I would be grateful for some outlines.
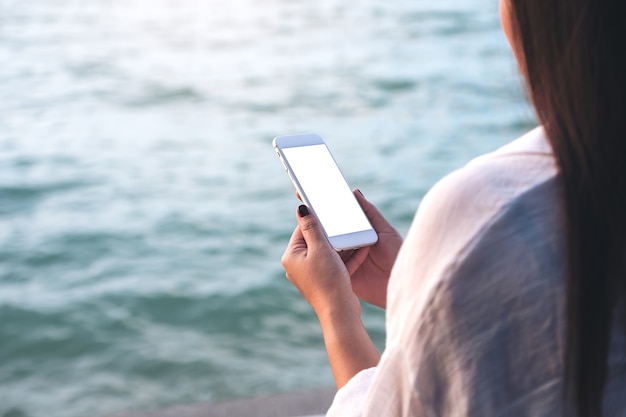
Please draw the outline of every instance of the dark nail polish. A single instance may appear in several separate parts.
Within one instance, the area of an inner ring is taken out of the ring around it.
[[[309,210],[307,206],[305,205],[300,205],[298,208],[298,212],[301,218],[302,217],[306,217],[308,214],[309,216]]]
[[[364,195],[360,189],[358,189],[356,190],[360,193],[358,194],[362,194],[360,195],[364,197]]]

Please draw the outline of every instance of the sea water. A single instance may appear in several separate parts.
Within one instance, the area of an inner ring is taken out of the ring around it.
[[[0,0],[0,417],[72,417],[105,415],[118,410],[152,408],[201,401],[212,402],[334,385],[318,324],[309,306],[285,278],[279,259],[295,224],[296,199],[290,183],[272,149],[270,140],[277,135],[315,131],[326,139],[350,184],[360,189],[404,235],[422,196],[439,178],[476,156],[505,144],[533,126],[532,114],[525,102],[517,69],[500,29],[496,0],[313,1],[297,0]],[[365,306],[364,321],[379,348],[384,348],[384,311]]]

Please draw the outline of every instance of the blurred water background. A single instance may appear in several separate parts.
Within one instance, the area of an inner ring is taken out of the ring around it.
[[[436,180],[473,157],[514,139],[534,124],[500,26],[496,0],[362,0],[354,3],[337,0],[0,0],[0,417],[76,417],[202,401],[211,402],[333,385],[317,321],[308,306],[285,279],[279,258],[295,224],[294,191],[271,147],[271,139],[278,134],[317,132],[327,139],[351,185],[360,188],[404,234],[423,195]],[[384,347],[384,311],[366,307],[363,319],[379,347]]]

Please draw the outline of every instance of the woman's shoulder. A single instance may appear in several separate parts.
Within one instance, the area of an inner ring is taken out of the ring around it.
[[[556,176],[557,170],[554,158],[549,144],[542,128],[538,127],[519,138],[493,152],[485,154],[474,159],[463,167],[449,174],[435,184],[425,197],[422,203],[423,208],[434,206],[435,212],[457,210],[465,211],[473,207],[480,213],[487,215],[512,199],[532,188]]]
[[[529,131],[518,138],[494,151],[478,157],[471,161],[468,165],[479,163],[493,158],[506,157],[547,157],[551,158],[553,154],[551,146],[546,136],[545,131],[542,126],[538,126]]]
[[[414,361],[413,386],[418,387],[422,399],[436,410],[448,404],[465,404],[457,398],[472,399],[489,388],[501,402],[471,403],[476,415],[492,415],[513,403],[511,410],[525,411],[525,403],[517,400],[524,395],[551,395],[551,391],[533,393],[534,381],[553,381],[559,370],[535,359],[546,352],[558,352],[557,337],[561,329],[555,315],[560,314],[555,301],[561,290],[563,244],[555,166],[550,148],[540,128],[492,153],[481,156],[437,183],[424,199],[397,261],[388,291],[388,340],[396,340],[404,347],[406,358],[428,358]],[[506,369],[533,375],[519,383],[511,384],[510,372],[502,372],[501,364],[511,358]],[[455,393],[455,398],[440,397],[441,388]],[[541,330],[537,330],[537,323],[542,323]]]
[[[424,197],[416,214],[394,268],[394,275],[398,277],[410,277],[416,291],[391,292],[399,299],[418,297],[409,303],[414,306],[422,305],[426,301],[428,289],[436,286],[465,262],[471,261],[473,265],[491,261],[495,253],[500,251],[507,252],[513,244],[522,243],[505,238],[512,236],[522,238],[536,232],[553,235],[559,234],[555,225],[546,230],[546,225],[557,224],[553,217],[559,215],[556,170],[551,153],[541,141],[542,130],[536,130],[496,151],[475,159],[462,168],[444,177]]]

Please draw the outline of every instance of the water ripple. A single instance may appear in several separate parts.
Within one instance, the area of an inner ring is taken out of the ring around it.
[[[173,2],[169,0],[32,0],[0,2],[0,194],[0,417],[72,417],[104,415],[117,410],[148,408],[198,401],[214,401],[333,385],[319,327],[313,311],[286,280],[279,259],[294,227],[297,198],[269,144],[275,135],[313,131],[325,136],[351,185],[360,188],[404,234],[423,195],[438,178],[475,156],[511,140],[533,125],[506,42],[499,31],[497,5],[465,0],[429,1],[399,0],[391,3],[369,0],[349,5],[338,1],[242,0]],[[379,347],[384,344],[384,312],[365,306],[363,319]]]

